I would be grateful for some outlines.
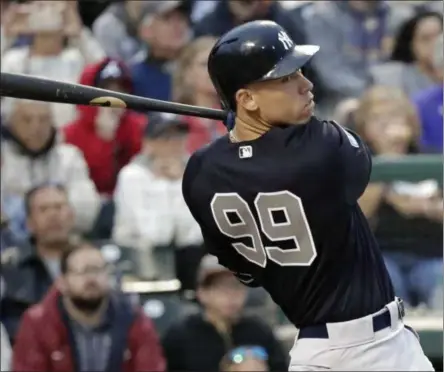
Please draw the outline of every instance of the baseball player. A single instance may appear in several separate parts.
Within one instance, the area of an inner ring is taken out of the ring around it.
[[[317,46],[296,46],[283,28],[271,21],[255,21],[234,28],[219,39],[209,55],[208,70],[224,107],[232,112],[226,124],[230,133],[194,154],[189,161],[183,180],[183,194],[188,207],[201,228],[208,251],[215,256],[247,286],[265,288],[298,330],[291,356],[290,371],[329,370],[389,370],[434,371],[433,367],[423,352],[415,332],[403,324],[404,311],[402,300],[395,298],[392,285],[377,244],[357,201],[367,185],[371,170],[371,156],[366,146],[357,135],[330,121],[322,121],[313,116],[314,100],[311,84],[300,71],[318,50]]]

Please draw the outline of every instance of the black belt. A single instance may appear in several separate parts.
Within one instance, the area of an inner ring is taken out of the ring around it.
[[[298,339],[305,338],[312,338],[329,339],[327,327],[324,323],[319,325],[311,326],[304,327],[299,330]],[[375,333],[386,328],[391,327],[391,317],[388,309],[380,314],[373,317],[373,329]],[[403,303],[401,299],[397,299],[398,313],[399,319],[402,319],[404,316],[404,307]]]

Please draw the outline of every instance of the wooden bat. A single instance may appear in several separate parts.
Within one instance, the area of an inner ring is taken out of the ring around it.
[[[145,112],[154,111],[201,117],[218,120],[225,120],[227,116],[227,112],[219,110],[184,104],[141,97],[83,85],[63,82],[43,78],[20,74],[6,73],[1,72],[0,96],[58,103],[110,107],[128,108],[136,111]]]

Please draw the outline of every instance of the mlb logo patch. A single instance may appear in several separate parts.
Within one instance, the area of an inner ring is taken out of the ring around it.
[[[250,158],[254,155],[253,154],[252,146],[242,146],[240,147],[239,148],[239,156],[241,159],[246,158]]]

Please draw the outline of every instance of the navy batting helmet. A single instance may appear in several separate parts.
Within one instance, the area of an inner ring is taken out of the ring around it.
[[[319,49],[319,46],[311,45],[296,45],[281,26],[271,21],[252,21],[232,29],[221,37],[213,47],[208,60],[208,68],[209,74],[221,100],[223,109],[236,111],[235,92],[250,83],[281,78],[293,74],[308,62]]]

